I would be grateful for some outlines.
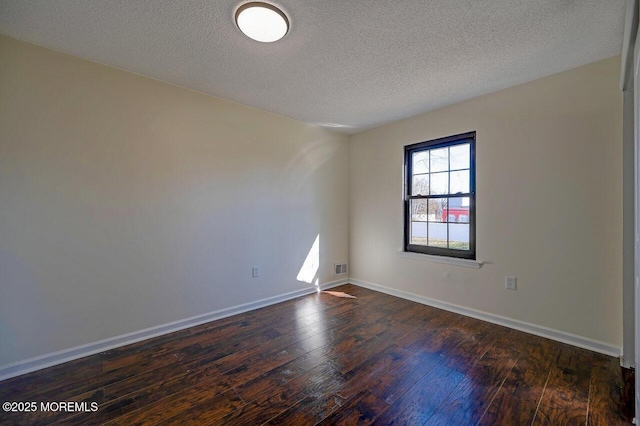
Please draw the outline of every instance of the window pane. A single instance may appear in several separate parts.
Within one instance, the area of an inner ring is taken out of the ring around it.
[[[414,174],[429,173],[429,151],[421,151],[413,154],[412,157],[413,164],[412,167],[412,173]]]
[[[469,224],[463,224],[449,223],[449,249],[465,250],[469,250]]]
[[[427,245],[427,222],[411,222],[411,236],[410,243],[417,245]]]
[[[443,173],[434,173],[430,175],[430,195],[437,195],[448,194],[449,192],[448,185],[449,175],[448,171]]]
[[[469,180],[470,177],[469,170],[463,170],[459,171],[451,172],[450,192],[451,194],[462,193],[470,193],[469,189],[470,185]]]
[[[445,146],[445,148],[434,149],[430,150],[430,172],[434,172],[449,171],[449,160],[448,156],[449,148]]]
[[[447,247],[447,223],[428,223],[428,229],[429,233],[428,238],[428,245],[436,247]]]
[[[428,218],[429,222],[441,222],[446,221],[447,198],[432,198],[428,200]]]
[[[422,200],[411,200],[411,207],[412,215],[410,227],[411,227],[411,244],[422,245],[427,245],[427,222],[426,224],[428,209],[428,200],[424,199]]]
[[[450,147],[451,164],[450,166],[451,170],[464,169],[470,169],[470,144],[467,143]]]
[[[421,175],[414,175],[412,185],[412,195],[429,195],[429,174],[423,174]]]
[[[427,221],[428,209],[428,199],[420,199],[418,200],[411,200],[411,222],[420,221]]]
[[[453,198],[450,198],[447,212],[446,216],[447,216],[449,222],[469,223],[469,197],[457,197]]]

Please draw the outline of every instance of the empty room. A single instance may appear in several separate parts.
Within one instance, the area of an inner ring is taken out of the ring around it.
[[[637,0],[279,0],[260,2],[241,0],[0,0],[0,424],[395,425],[634,425],[640,405],[635,374],[640,347],[640,184],[640,43],[636,43],[640,8]]]

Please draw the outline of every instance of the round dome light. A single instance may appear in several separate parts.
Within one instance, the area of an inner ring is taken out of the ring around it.
[[[285,14],[279,9],[273,5],[261,2],[252,2],[241,5],[236,12],[235,18],[237,26],[244,34],[253,39],[260,42],[274,42],[284,37],[287,33],[289,29],[289,22]]]

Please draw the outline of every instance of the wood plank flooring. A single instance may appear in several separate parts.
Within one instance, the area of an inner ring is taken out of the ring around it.
[[[602,425],[630,424],[633,410],[633,372],[620,368],[618,359],[350,285],[335,289],[357,295],[357,299],[338,298],[324,293],[307,296],[163,336],[0,382],[0,401],[41,402],[75,401],[99,404],[96,412],[41,411],[30,413],[0,413],[0,424],[46,424],[93,425],[172,424],[235,425],[281,424],[302,425],[472,425],[583,424]]]

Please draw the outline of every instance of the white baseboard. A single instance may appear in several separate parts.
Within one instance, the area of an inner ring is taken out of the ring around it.
[[[607,343],[565,332],[505,317],[456,305],[403,291],[368,282],[353,278],[350,278],[349,283],[412,301],[496,324],[550,339],[614,357],[621,357],[621,348]]]
[[[635,363],[633,362],[628,361],[624,356],[621,356],[620,359],[620,363],[621,367],[629,369],[635,369]]]
[[[47,354],[8,364],[0,367],[0,381],[70,361],[155,337],[231,316],[268,306],[316,292],[317,288],[313,286],[280,295],[211,312],[129,333]],[[320,289],[327,289],[348,283],[349,279],[342,279],[319,285]]]
[[[317,290],[313,286],[303,289],[264,299],[196,316],[86,344],[1,366],[0,371],[0,381],[112,349],[202,324],[264,307],[313,293]],[[508,318],[460,306],[353,278],[333,281],[319,285],[322,290],[349,283],[419,303],[500,325],[615,357],[620,357],[621,348],[606,343],[569,333]],[[626,367],[623,359],[621,364]]]

